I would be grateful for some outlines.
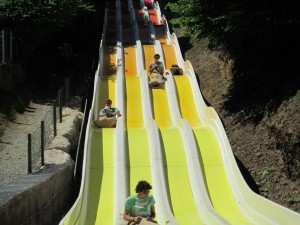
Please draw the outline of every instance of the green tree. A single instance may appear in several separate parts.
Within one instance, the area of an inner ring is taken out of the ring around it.
[[[168,4],[173,12],[177,15],[171,22],[185,28],[188,33],[191,33],[201,37],[209,37],[212,46],[216,46],[223,44],[228,47],[239,45],[242,40],[249,37],[259,40],[272,36],[276,38],[280,36],[288,29],[293,29],[299,26],[300,18],[297,9],[297,1],[295,0],[280,1],[274,0],[245,0],[241,1],[231,0],[173,0]]]
[[[67,26],[70,26],[76,18],[84,13],[93,11],[93,6],[86,1],[78,0],[0,0],[0,15],[1,27],[15,28],[22,29],[33,30],[37,29],[45,31],[57,31]]]
[[[0,0],[0,30],[4,28],[9,29],[14,31],[15,40],[18,40],[18,45],[21,46],[23,59],[31,55],[38,45],[40,46],[48,42],[59,33],[71,28],[76,20],[94,11],[94,7],[89,0]]]
[[[288,0],[284,1],[270,0],[170,0],[168,4],[173,12],[171,23],[178,24],[186,30],[188,34],[192,34],[197,37],[209,39],[209,46],[213,49],[222,49],[222,52],[234,60],[234,64],[232,69],[233,79],[233,85],[231,86],[229,103],[226,105],[233,111],[238,111],[242,110],[250,115],[254,122],[256,122],[263,118],[265,110],[275,111],[283,100],[295,94],[299,88],[298,63],[300,19],[298,0]],[[281,89],[281,93],[277,92]]]

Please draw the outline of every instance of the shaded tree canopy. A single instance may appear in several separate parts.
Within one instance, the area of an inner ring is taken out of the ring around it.
[[[0,29],[6,29],[14,31],[14,46],[18,46],[18,58],[21,58],[24,62],[34,54],[38,53],[35,51],[43,51],[43,46],[47,45],[52,40],[63,33],[74,29],[77,21],[84,19],[85,16],[95,11],[93,0],[0,0]]]
[[[300,89],[299,70],[298,66],[299,62],[298,52],[300,51],[299,38],[300,40],[300,23],[299,4],[297,0],[288,0],[284,1],[272,0],[243,0],[239,1],[233,0],[170,0],[168,5],[173,13],[171,19],[171,23],[179,25],[187,31],[197,37],[209,39],[209,47],[213,49],[220,49],[234,60],[233,71],[233,83],[229,95],[229,100],[225,105],[233,112],[243,111],[255,121],[260,121],[263,117],[265,111],[275,111],[282,101],[294,95]]]
[[[279,1],[275,0],[245,0],[241,1],[231,0],[224,0],[218,1],[212,0],[208,1],[204,0],[173,0],[168,4],[177,17],[172,20],[172,23],[177,24],[185,28],[190,33],[203,37],[209,37],[211,42],[215,46],[221,44],[228,46],[227,43],[232,44],[232,41],[236,42],[241,35],[254,36],[264,38],[264,35],[273,36],[280,36],[290,29],[299,28],[300,18],[298,3],[296,0]]]
[[[37,29],[41,32],[42,31],[56,31],[71,25],[74,20],[80,15],[86,12],[93,11],[93,6],[87,2],[82,0],[0,0],[0,22],[1,20],[0,28],[2,27],[10,28],[25,29],[33,31]]]

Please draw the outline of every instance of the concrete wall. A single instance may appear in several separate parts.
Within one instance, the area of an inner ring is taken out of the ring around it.
[[[73,163],[68,163],[59,166],[51,165],[37,173],[26,176],[20,180],[0,188],[0,225],[15,225],[20,224],[29,225],[54,225],[53,221],[57,221],[58,217],[62,216],[61,212],[70,206],[73,200],[73,181],[72,179]]]
[[[58,141],[51,147],[45,151],[45,166],[35,173],[28,175],[17,181],[13,182],[8,185],[0,187],[0,225],[53,225],[58,223],[66,212],[74,202],[74,186],[73,177],[74,163],[69,154],[75,147],[75,143],[78,142],[80,127],[83,117],[82,113],[67,108],[64,112],[65,117],[62,124],[58,124],[58,134],[56,138],[63,137],[70,142],[67,147],[59,148]]]

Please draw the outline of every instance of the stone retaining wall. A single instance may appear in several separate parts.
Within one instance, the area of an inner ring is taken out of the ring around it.
[[[78,141],[83,114],[79,112],[71,109],[65,109],[64,114],[63,123],[57,125],[58,134],[50,148],[45,151],[45,166],[35,173],[26,176],[19,180],[4,186],[0,187],[0,225],[53,225],[58,223],[62,219],[63,213],[74,203],[74,186],[73,177],[74,163],[69,154],[75,148]],[[65,137],[63,143],[70,142],[61,147],[59,145],[61,137]]]

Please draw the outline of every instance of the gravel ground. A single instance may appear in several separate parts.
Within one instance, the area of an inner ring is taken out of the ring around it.
[[[49,111],[50,107],[49,105],[44,105],[31,102],[23,114],[18,114],[16,120],[13,122],[7,122],[4,134],[0,141],[0,186],[7,185],[13,181],[18,180],[27,174],[27,138],[29,133],[33,133],[34,130],[39,129],[41,120],[48,111]]]

